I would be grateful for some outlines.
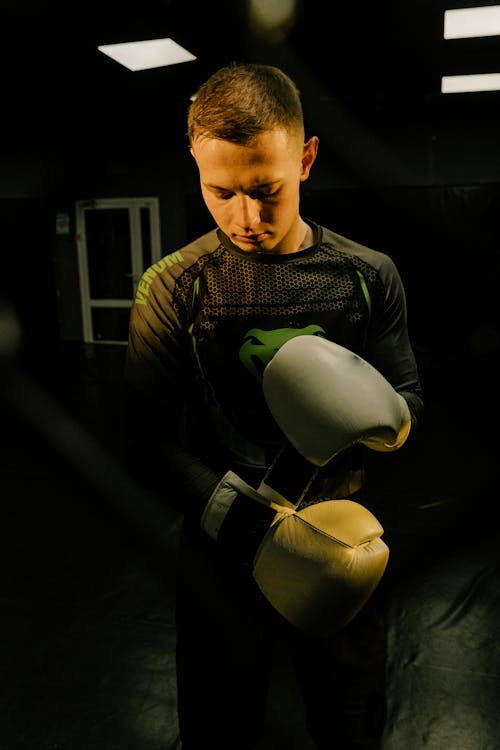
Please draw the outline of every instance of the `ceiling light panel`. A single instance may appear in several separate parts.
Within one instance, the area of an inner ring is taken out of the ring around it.
[[[500,73],[492,73],[490,74],[464,75],[448,76],[441,77],[441,90],[443,94],[468,92],[491,91],[500,90]]]
[[[500,35],[500,5],[488,6],[446,10],[444,14],[444,39],[451,39]]]
[[[150,40],[104,45],[98,46],[98,50],[132,71],[143,70],[172,65],[194,60],[197,58],[170,38],[163,38]]]

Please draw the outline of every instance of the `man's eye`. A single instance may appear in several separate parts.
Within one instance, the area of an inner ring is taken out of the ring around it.
[[[256,191],[250,195],[255,199],[264,201],[274,199],[278,194],[278,190],[271,191],[265,190],[267,191]]]

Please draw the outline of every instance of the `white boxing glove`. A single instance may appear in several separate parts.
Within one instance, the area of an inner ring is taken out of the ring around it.
[[[405,400],[376,368],[355,353],[333,342],[318,336],[302,335],[291,339],[282,346],[265,368],[263,376],[263,388],[266,401],[274,418],[286,437],[299,453],[316,466],[324,466],[335,456],[355,443],[361,443],[376,451],[393,451],[401,447],[408,437],[411,425],[410,411]]]

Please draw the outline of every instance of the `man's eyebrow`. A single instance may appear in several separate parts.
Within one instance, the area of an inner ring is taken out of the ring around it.
[[[204,186],[215,190],[226,191],[229,189],[221,186],[207,182],[203,182],[203,184]]]

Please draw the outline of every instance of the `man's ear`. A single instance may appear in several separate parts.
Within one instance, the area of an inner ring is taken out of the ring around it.
[[[319,144],[319,139],[317,136],[313,136],[304,144],[301,163],[301,171],[300,180],[303,181],[307,180],[309,176],[311,168],[316,158]]]

